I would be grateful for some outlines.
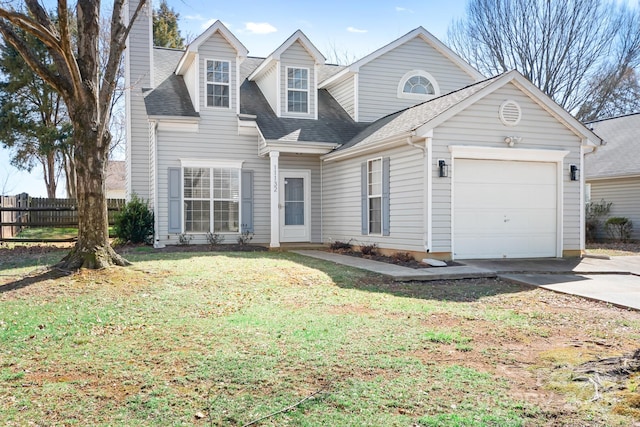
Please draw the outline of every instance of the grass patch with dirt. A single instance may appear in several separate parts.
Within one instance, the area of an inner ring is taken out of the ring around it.
[[[288,253],[254,252],[238,253],[160,252],[132,251],[125,256],[136,263],[132,267],[74,273],[43,270],[42,264],[60,259],[64,252],[33,250],[0,263],[0,422],[4,425],[195,425],[240,426],[308,398],[297,406],[259,422],[264,426],[410,426],[460,426],[629,425],[633,422],[637,377],[629,376],[592,401],[594,387],[587,381],[574,381],[578,367],[588,361],[630,353],[640,338],[640,314],[577,298],[490,279],[424,283],[394,283],[362,271]]]

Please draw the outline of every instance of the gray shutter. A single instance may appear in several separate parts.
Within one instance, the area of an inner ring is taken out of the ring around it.
[[[390,157],[386,157],[382,159],[382,230],[383,236],[390,236]]]
[[[169,206],[168,213],[169,211],[168,232],[171,233],[182,233],[181,208],[181,168],[168,168],[168,198]]]
[[[253,211],[253,178],[254,174],[253,170],[243,170],[241,172],[241,210],[242,214],[241,225],[241,231],[245,231],[254,232]]]
[[[367,162],[363,162],[361,165],[361,232],[363,235],[367,235],[369,230],[368,223],[368,203],[367,182]]]

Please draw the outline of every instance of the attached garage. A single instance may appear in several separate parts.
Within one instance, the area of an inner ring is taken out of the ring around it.
[[[541,161],[524,161],[457,158],[454,163],[452,196],[453,200],[453,256],[457,259],[558,257],[558,237],[561,230],[559,226],[558,196],[560,191],[558,187],[558,163]]]

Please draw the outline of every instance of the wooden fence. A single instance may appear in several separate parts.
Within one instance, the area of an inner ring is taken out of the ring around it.
[[[33,198],[24,193],[17,196],[0,196],[0,241],[28,241],[14,237],[26,227],[40,228],[45,227],[59,228],[64,227],[78,227],[78,219],[77,203],[75,199],[63,199]],[[124,199],[107,199],[109,224],[114,225],[116,213],[120,211],[126,202]],[[55,241],[59,239],[36,239],[40,241]]]

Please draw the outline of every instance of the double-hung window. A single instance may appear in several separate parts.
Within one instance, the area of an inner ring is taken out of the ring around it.
[[[368,214],[369,234],[381,234],[382,214],[382,159],[368,160],[367,171],[368,183],[367,187],[368,207]]]
[[[302,113],[308,113],[309,107],[309,69],[303,68],[287,67],[287,112]]]
[[[206,62],[206,107],[224,107],[229,108],[230,104],[230,61],[208,60]]]
[[[239,231],[240,169],[199,167],[184,167],[183,174],[184,208],[185,232],[200,233],[210,232],[219,233]]]

